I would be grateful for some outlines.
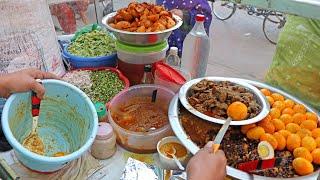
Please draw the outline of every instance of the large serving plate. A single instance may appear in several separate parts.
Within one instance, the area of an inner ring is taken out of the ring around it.
[[[203,77],[205,78],[200,78],[192,80],[183,85],[180,89],[179,94],[179,98],[182,105],[190,112],[196,116],[200,117],[202,119],[212,122],[220,124],[224,124],[225,120],[212,117],[211,117],[200,112],[190,105],[187,99],[188,98],[190,94],[190,90],[193,85],[203,80],[220,81],[228,81],[238,85],[240,85],[245,88],[254,95],[255,99],[256,99],[258,104],[261,105],[261,112],[255,117],[250,119],[239,121],[231,121],[230,125],[243,125],[255,123],[259,121],[260,121],[267,116],[270,110],[270,107],[268,102],[263,94],[255,87],[241,79],[230,78],[220,77]]]
[[[102,24],[104,24],[108,30],[112,32],[119,41],[132,45],[145,46],[150,45],[154,45],[162,42],[167,39],[170,35],[172,31],[177,29],[181,26],[183,22],[181,18],[177,15],[173,15],[173,19],[175,20],[176,24],[176,25],[171,28],[167,29],[163,31],[155,32],[143,32],[145,33],[139,32],[130,32],[122,30],[116,29],[110,26],[109,23],[112,22],[117,12],[114,12],[107,15],[102,18]]]
[[[169,121],[172,128],[175,134],[182,143],[192,154],[196,154],[200,149],[190,138],[185,132],[180,122],[179,117],[179,109],[182,105],[179,100],[179,98],[178,93],[172,100],[170,104],[169,111]],[[240,80],[248,83],[256,87],[261,88],[266,88],[273,92],[276,92],[281,94],[287,98],[289,98],[298,103],[302,104],[306,107],[308,111],[312,112],[317,113],[315,110],[298,99],[278,89],[260,82],[253,81],[234,78],[231,79],[236,80]],[[255,175],[244,172],[230,166],[227,166],[227,174],[232,177],[234,178],[241,179],[280,179],[278,178],[274,178],[262,176]],[[307,176],[301,176],[293,178],[287,178],[285,179],[292,180],[290,179],[295,180],[301,179],[306,180],[315,180],[319,176],[320,170],[317,171]]]

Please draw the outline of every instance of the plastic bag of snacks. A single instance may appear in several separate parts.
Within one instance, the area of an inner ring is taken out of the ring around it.
[[[48,5],[46,0],[12,0],[8,1],[0,1],[0,17],[2,17],[0,23],[0,73],[7,73],[19,70],[20,69],[33,67],[57,74],[62,76],[65,72],[54,28]]]
[[[277,86],[294,95],[313,106],[319,111],[320,109],[320,67],[320,55],[319,51],[320,47],[320,20],[309,19],[295,16],[289,16],[285,26],[281,33],[274,58],[271,66],[266,78],[267,82],[275,86]]]

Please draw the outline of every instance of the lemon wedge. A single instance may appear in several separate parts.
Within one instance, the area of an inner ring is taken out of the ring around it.
[[[258,145],[258,153],[261,159],[266,160],[266,159],[270,159],[274,158],[274,150],[272,146],[269,142],[265,141],[261,141]]]

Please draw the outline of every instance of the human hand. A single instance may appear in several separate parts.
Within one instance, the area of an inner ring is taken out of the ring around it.
[[[45,89],[43,85],[36,81],[36,79],[60,79],[56,75],[38,70],[39,69],[26,69],[24,70],[18,71],[13,73],[5,74],[7,75],[0,76],[0,96],[5,98],[9,97],[12,93],[23,92],[25,92],[31,90],[35,92],[36,92],[38,98],[42,99],[44,95],[45,91]]]
[[[178,9],[172,9],[170,12],[178,16],[182,19],[183,19],[183,11]]]
[[[222,180],[225,178],[226,174],[226,165],[227,161],[224,153],[222,150],[218,150],[214,155],[212,145],[213,147],[213,142],[208,142],[204,148],[199,151],[196,155],[191,158],[187,166],[187,172],[188,180]]]

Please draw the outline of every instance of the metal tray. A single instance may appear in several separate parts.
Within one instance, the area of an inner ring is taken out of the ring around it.
[[[172,100],[169,107],[169,113],[168,115],[170,124],[175,134],[182,143],[192,154],[196,154],[200,149],[188,136],[181,125],[179,118],[179,108],[181,105],[178,94],[176,94],[174,98]],[[318,112],[298,99],[278,89],[260,82],[259,82],[248,80],[233,78],[231,79],[236,80],[241,80],[259,88],[266,88],[273,92],[276,92],[281,94],[287,98],[291,99],[297,103],[303,104],[307,109],[308,111],[316,113]],[[230,166],[227,166],[227,174],[232,177],[238,179],[280,179],[278,178],[274,178],[262,176],[255,175],[244,172]],[[320,170],[317,171],[307,176],[301,176],[293,178],[287,178],[285,179],[292,180],[312,180],[310,179],[315,180],[319,176]]]
[[[115,36],[119,41],[132,45],[145,46],[150,45],[154,45],[162,42],[167,39],[170,35],[172,31],[177,29],[181,26],[183,22],[181,18],[177,15],[173,15],[173,19],[176,21],[176,25],[174,27],[158,32],[132,32],[120,30],[111,27],[108,23],[112,21],[117,12],[114,12],[107,15],[102,18],[102,24],[104,24],[108,30],[110,30]]]
[[[255,87],[253,86],[241,79],[230,78],[220,77],[203,77],[205,78],[200,78],[192,80],[183,85],[180,89],[179,93],[179,97],[180,101],[185,108],[190,112],[195,115],[205,120],[216,123],[220,124],[224,124],[225,120],[212,117],[206,115],[200,112],[194,108],[190,105],[187,99],[190,93],[190,89],[192,85],[196,84],[202,80],[207,79],[205,80],[218,81],[228,81],[238,85],[242,86],[248,90],[249,92],[253,93],[258,103],[262,108],[260,113],[255,117],[250,119],[239,121],[231,121],[230,125],[243,125],[255,123],[259,121],[260,121],[267,116],[270,110],[270,106],[267,100],[263,94]]]

